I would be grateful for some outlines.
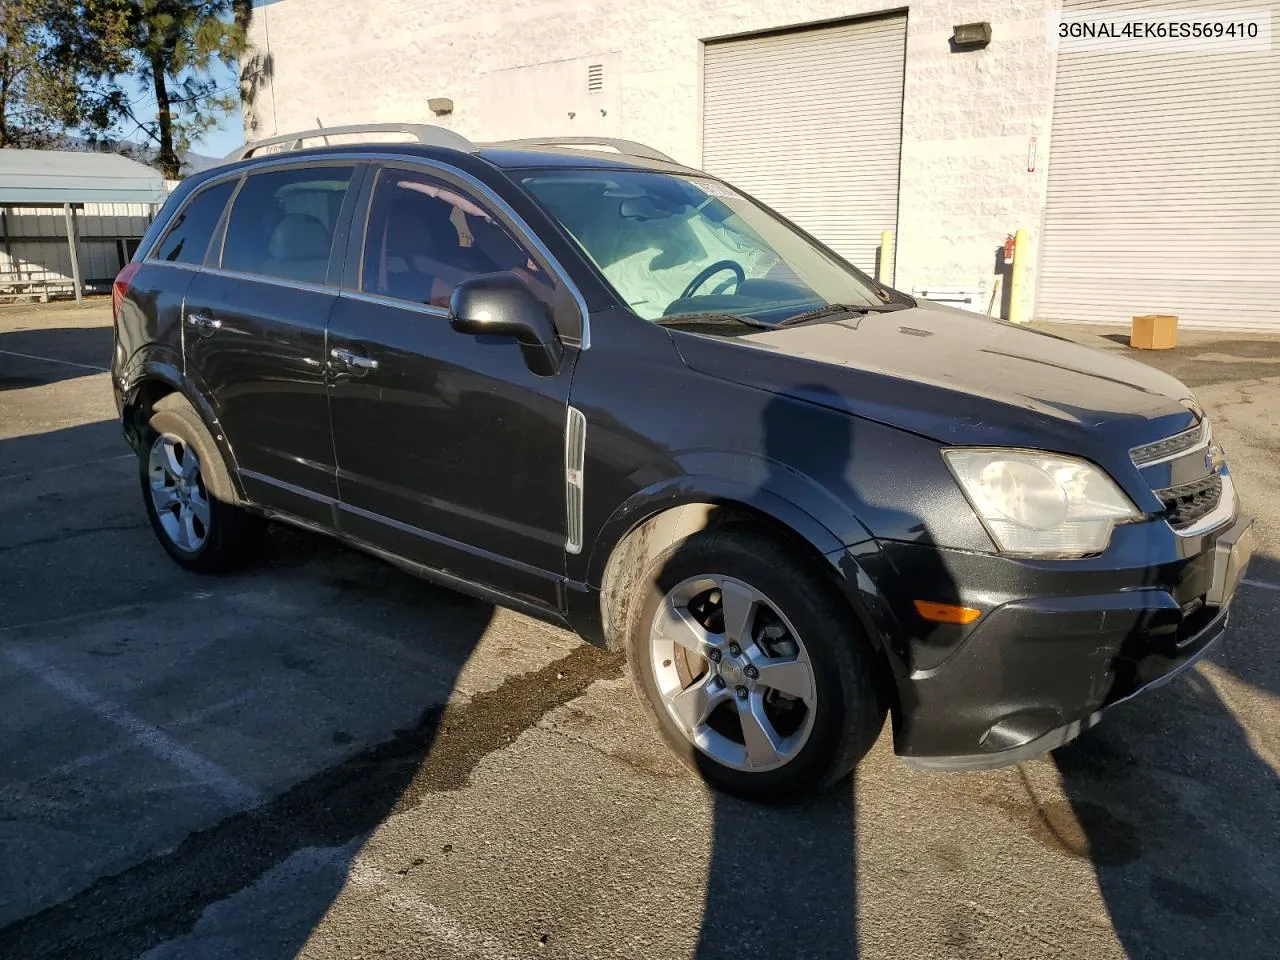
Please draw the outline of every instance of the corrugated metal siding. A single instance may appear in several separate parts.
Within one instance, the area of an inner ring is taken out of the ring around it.
[[[1059,55],[1036,313],[1040,319],[1124,323],[1140,313],[1174,313],[1183,325],[1280,329],[1280,52],[1264,53],[1077,53]],[[1064,10],[1271,10],[1274,29],[1280,28],[1280,3],[1194,2],[1068,2]]]
[[[73,283],[73,275],[69,251],[64,238],[55,243],[47,241],[14,241],[11,246],[11,254],[7,255],[0,251],[0,289],[4,288],[5,282],[15,280]],[[89,239],[80,241],[79,250],[81,275],[85,283],[98,283],[111,280],[125,264],[116,240]]]
[[[906,17],[898,16],[823,28],[708,43],[704,52],[703,126],[703,167],[768,203],[863,269],[874,272],[881,230],[896,230]]]
[[[65,228],[65,216],[62,207],[17,207],[4,210],[0,228],[0,290],[5,280],[39,280],[71,283],[72,272]],[[153,205],[137,203],[87,203],[77,213],[81,274],[86,282],[110,280],[122,266],[119,239],[129,241],[124,250],[131,251],[145,232],[152,218]]]
[[[108,203],[89,203],[76,211],[77,228],[80,237],[143,237],[153,215],[153,209],[159,209],[148,204]],[[62,207],[16,207],[5,210],[5,231],[10,238],[56,237],[65,239],[65,215]]]

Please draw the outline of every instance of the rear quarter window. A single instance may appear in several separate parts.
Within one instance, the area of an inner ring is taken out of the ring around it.
[[[234,189],[236,181],[230,180],[216,184],[197,193],[175,218],[154,252],[153,259],[163,261],[197,265],[203,263],[209,248],[209,244],[226,204]]]

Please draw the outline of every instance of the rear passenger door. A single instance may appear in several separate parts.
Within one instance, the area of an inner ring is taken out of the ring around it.
[[[353,289],[344,289],[330,323],[331,409],[341,500],[339,516],[342,529],[358,538],[549,608],[558,605],[557,581],[563,577],[566,542],[565,437],[569,385],[578,350],[570,342],[557,374],[541,377],[530,371],[514,338],[473,336],[451,329],[448,306],[455,285],[477,275],[507,270],[521,278],[563,329],[580,330],[582,321],[564,282],[515,221],[500,213],[497,198],[447,171],[387,165],[374,181],[363,240],[353,236],[346,275]]]
[[[182,314],[184,299],[195,273],[203,263],[228,201],[239,181],[233,178],[197,188],[187,197],[158,242],[153,245],[130,281],[130,295],[121,310],[134,312],[134,321],[117,324],[117,352],[113,360],[113,370],[119,377],[141,349],[148,348],[148,361],[170,364],[177,373],[182,370]]]
[[[233,197],[221,241],[188,290],[183,328],[187,371],[209,397],[234,454],[245,490],[254,501],[330,526],[337,492],[328,410],[325,353],[326,325],[335,303],[355,182],[360,166],[323,161],[250,171]]]

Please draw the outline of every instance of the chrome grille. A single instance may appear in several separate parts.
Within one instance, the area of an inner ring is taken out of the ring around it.
[[[1208,443],[1210,438],[1210,427],[1207,417],[1190,429],[1158,441],[1132,448],[1130,452],[1131,458],[1136,466],[1142,467],[1173,459]]]
[[[1190,526],[1213,511],[1218,505],[1222,495],[1223,485],[1221,475],[1216,472],[1202,479],[1157,491],[1158,496],[1165,507],[1167,520],[1174,529],[1182,529]]]

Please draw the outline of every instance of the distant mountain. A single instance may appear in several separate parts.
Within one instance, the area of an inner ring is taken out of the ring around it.
[[[151,166],[156,166],[157,150],[147,145],[128,140],[116,141],[92,141],[79,137],[64,137],[58,145],[59,149],[87,152],[111,152],[120,154]],[[209,156],[194,152],[179,153],[182,175],[188,176],[205,171],[221,163],[223,158]]]
[[[193,152],[189,152],[181,156],[183,172],[189,175],[202,172],[222,163],[222,158],[209,156]]]

